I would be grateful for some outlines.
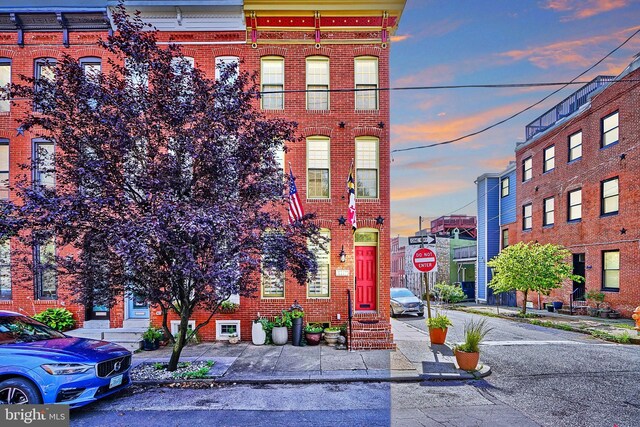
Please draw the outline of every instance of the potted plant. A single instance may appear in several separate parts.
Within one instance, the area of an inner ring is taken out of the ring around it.
[[[255,345],[264,345],[266,341],[266,333],[267,329],[265,327],[265,323],[269,322],[267,318],[258,317],[253,321],[252,328],[252,343]]]
[[[427,325],[429,329],[429,332],[431,344],[437,344],[441,345],[445,343],[448,327],[453,325],[450,320],[446,315],[437,313],[434,317],[427,319]]]
[[[239,341],[239,337],[237,333],[235,332],[228,335],[228,342],[231,344],[237,344]]]
[[[220,304],[220,308],[219,309],[220,313],[228,314],[233,313],[239,308],[239,305],[230,301],[226,300]]]
[[[278,345],[284,345],[288,340],[288,329],[292,324],[290,312],[283,310],[281,316],[276,316],[273,321],[272,338],[273,344]]]
[[[295,346],[301,346],[302,341],[303,323],[304,311],[297,308],[295,308],[290,311],[291,322],[292,324],[292,344]]]
[[[143,349],[147,351],[155,350],[159,348],[159,343],[160,339],[164,337],[164,334],[159,330],[150,326],[142,335],[143,341]]]
[[[324,338],[326,343],[330,346],[335,346],[340,335],[341,331],[340,327],[329,327],[324,329]]]
[[[464,332],[465,342],[458,344],[454,347],[454,352],[456,359],[456,361],[460,369],[468,371],[475,370],[478,364],[480,350],[479,349],[479,345],[491,329],[487,327],[485,320],[484,319],[479,321],[472,320],[465,323]]]
[[[304,329],[305,333],[305,337],[307,345],[312,346],[320,345],[319,344],[322,338],[323,328],[321,325],[313,324],[308,324]]]
[[[599,317],[600,307],[603,303],[605,299],[605,294],[596,290],[589,290],[586,295],[586,299],[593,302],[595,304],[595,308],[591,307],[588,308],[588,314],[593,317]]]

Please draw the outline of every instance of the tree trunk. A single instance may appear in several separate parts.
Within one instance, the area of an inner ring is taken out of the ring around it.
[[[180,327],[177,340],[173,344],[171,357],[168,366],[167,370],[171,372],[176,371],[181,352],[186,344],[186,339],[188,331],[188,324],[190,313],[182,312],[180,322]]]
[[[525,315],[526,315],[527,303],[528,290],[525,290],[524,293],[524,297],[522,309],[522,314]]]

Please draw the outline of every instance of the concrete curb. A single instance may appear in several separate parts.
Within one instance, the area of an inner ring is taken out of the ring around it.
[[[318,377],[309,378],[293,377],[288,378],[284,377],[245,376],[243,377],[224,377],[197,379],[185,380],[186,379],[166,380],[140,380],[132,381],[132,385],[147,386],[165,386],[171,384],[179,384],[184,386],[206,384],[212,385],[217,384],[305,384],[332,383],[372,382],[385,383],[430,382],[453,381],[468,381],[480,379],[486,377],[491,374],[491,368],[487,365],[482,365],[479,370],[471,372],[458,370],[458,373],[419,374],[412,375],[382,376],[358,376],[328,377],[324,378]]]

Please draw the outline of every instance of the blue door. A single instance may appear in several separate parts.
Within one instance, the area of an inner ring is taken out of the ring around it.
[[[147,301],[143,298],[134,294],[127,297],[128,303],[128,314],[130,319],[149,319],[149,306]]]

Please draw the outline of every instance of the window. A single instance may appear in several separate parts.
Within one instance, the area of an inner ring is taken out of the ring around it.
[[[281,92],[284,90],[284,59],[279,57],[265,57],[261,59],[261,103],[262,109],[269,110],[280,110],[284,109],[284,93]],[[269,93],[271,92],[280,92],[278,93]]]
[[[306,61],[306,77],[307,99],[307,110],[328,110],[329,108],[329,59],[325,57],[309,57]],[[325,92],[309,92],[311,91],[327,91]]]
[[[0,199],[9,199],[9,139],[0,139]]]
[[[502,232],[502,247],[503,249],[509,246],[509,234],[508,229],[503,229]]]
[[[307,198],[311,199],[315,198],[324,199],[330,198],[330,142],[329,138],[323,137],[311,137],[307,139]]]
[[[543,226],[549,226],[554,224],[554,209],[555,201],[554,197],[550,197],[543,200]]]
[[[262,276],[262,298],[284,298],[284,290],[285,276],[284,272],[277,271],[275,268],[266,268],[265,266]]]
[[[216,320],[216,340],[228,340],[231,334],[236,334],[240,339],[241,333],[240,320]]]
[[[576,221],[581,219],[582,198],[581,189],[577,189],[569,192],[568,195],[568,221]]]
[[[318,266],[317,274],[315,278],[309,281],[307,291],[307,298],[328,298],[330,294],[330,240],[325,243],[323,243],[324,249],[319,245],[309,242],[309,249],[315,254]],[[320,236],[327,239],[330,238],[330,230],[320,230]]]
[[[49,58],[44,58],[35,60],[34,69],[34,78],[40,82],[36,82],[36,86],[39,91],[46,82],[53,83],[55,80],[55,69],[56,63],[55,59]],[[43,100],[40,100],[40,103],[35,105],[34,106],[35,111],[42,111],[43,108],[49,106],[48,103]]]
[[[544,159],[543,172],[548,172],[554,169],[555,167],[555,146],[553,145],[549,147],[547,147],[544,151]]]
[[[602,256],[602,263],[603,267],[602,274],[602,288],[610,290],[619,290],[620,254],[618,250],[613,251],[603,251]]]
[[[356,159],[355,163],[356,171],[356,197],[361,198],[378,198],[378,139],[370,137],[363,137],[361,138],[356,138]]]
[[[357,57],[355,60],[354,72],[355,70],[355,110],[378,110],[378,59],[374,57]]]
[[[575,133],[569,137],[568,142],[568,161],[570,162],[578,159],[582,157],[582,131],[578,131],[580,132]]]
[[[149,65],[145,63],[137,62],[129,58],[125,58],[125,65],[127,76],[126,75],[128,84],[132,89],[139,90],[145,89],[148,87],[149,73]]]
[[[523,178],[523,182],[525,182],[532,179],[532,159],[533,158],[529,157],[525,159],[524,159],[522,164]]]
[[[617,177],[601,182],[601,214],[604,215],[617,214],[619,207],[619,182]]]
[[[506,177],[501,180],[501,197],[505,197],[509,195],[509,186],[510,182],[509,177]]]
[[[8,59],[0,58],[0,89],[6,88],[11,82],[11,61]],[[8,112],[10,109],[10,101],[7,99],[2,99],[0,102],[0,112]]]
[[[0,245],[0,300],[8,300],[12,299],[11,275],[10,260],[10,243],[8,240],[1,244]]]
[[[92,82],[97,83],[99,75],[101,72],[101,58],[80,58],[80,64],[83,70],[84,74],[88,81]],[[90,108],[95,109],[97,105],[97,99],[88,99],[87,102]]]
[[[34,246],[34,286],[36,295],[36,299],[57,299],[57,276],[55,260],[55,242],[54,238],[50,238],[44,244]]]
[[[54,150],[54,144],[49,141],[38,140],[34,142],[33,147],[34,151],[33,155],[34,163],[34,171],[33,180],[35,185],[42,186],[46,188],[55,188]]]
[[[619,115],[617,111],[602,119],[601,126],[602,131],[601,148],[617,143],[619,139]]]
[[[178,101],[182,103],[188,103],[193,95],[192,82],[192,76],[190,72],[195,66],[194,58],[185,56],[183,57],[174,57],[171,62],[176,86],[180,89],[180,93],[177,98]]]
[[[235,80],[239,74],[239,58],[234,56],[223,56],[215,58],[215,80],[219,82],[221,75],[221,70],[235,63],[235,73],[230,77],[230,81],[235,81]]]
[[[532,204],[527,204],[523,206],[523,220],[522,226],[523,230],[530,230],[532,227]]]

